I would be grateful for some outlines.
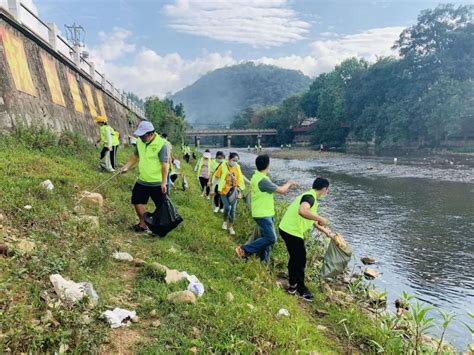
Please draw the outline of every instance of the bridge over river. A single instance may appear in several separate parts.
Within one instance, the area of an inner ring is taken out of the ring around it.
[[[196,146],[199,147],[200,143],[202,137],[211,137],[220,136],[226,139],[227,147],[231,147],[232,136],[255,136],[257,140],[257,145],[260,146],[262,136],[273,136],[277,135],[277,129],[190,129],[186,131],[186,136],[190,137],[194,137]]]

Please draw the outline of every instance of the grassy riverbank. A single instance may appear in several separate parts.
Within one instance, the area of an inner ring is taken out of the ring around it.
[[[366,352],[376,351],[373,341],[385,345],[388,339],[360,309],[355,303],[329,301],[327,295],[314,283],[309,284],[316,297],[313,304],[303,304],[297,298],[287,295],[277,279],[284,270],[288,258],[280,240],[274,250],[272,263],[268,268],[255,259],[245,263],[235,257],[234,248],[237,243],[244,243],[254,226],[245,207],[241,204],[236,228],[238,235],[233,239],[221,230],[221,215],[213,215],[207,201],[199,196],[191,165],[182,164],[191,186],[189,191],[172,192],[172,200],[186,221],[164,239],[132,233],[129,229],[136,219],[129,200],[136,173],[118,176],[100,190],[106,200],[102,210],[86,209],[85,214],[99,217],[100,227],[89,226],[73,210],[79,191],[91,189],[110,176],[97,171],[97,152],[77,137],[63,136],[60,144],[46,131],[33,133],[23,130],[9,138],[1,137],[0,144],[0,225],[0,245],[8,244],[14,253],[6,252],[0,258],[0,352],[51,352],[56,351],[124,353],[228,352],[243,353],[267,352],[340,353],[359,348]],[[156,262],[197,276],[207,290],[195,305],[172,305],[165,299],[169,293],[187,287],[182,283],[168,285],[150,278],[140,268],[126,262],[115,261],[110,255],[118,249],[149,262]],[[100,298],[97,306],[89,308],[85,301],[72,307],[56,304],[49,274],[57,273],[76,282],[87,281],[92,283]],[[99,315],[104,311],[116,307],[136,310],[140,320],[129,327],[111,330]],[[314,274],[321,255],[321,248],[310,246],[310,274]],[[56,187],[50,193],[38,185],[49,178]],[[125,162],[131,150],[121,149],[118,160]],[[18,244],[29,240],[30,250],[19,251]],[[287,308],[290,317],[277,317],[280,308]],[[225,296],[232,292],[233,300]]]

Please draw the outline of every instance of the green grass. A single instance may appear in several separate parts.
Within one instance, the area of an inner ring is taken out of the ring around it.
[[[143,353],[183,352],[195,346],[201,352],[234,353],[274,352],[281,353],[309,352],[340,353],[377,337],[374,326],[356,307],[342,308],[329,304],[316,284],[309,283],[316,296],[314,304],[302,306],[297,299],[286,294],[276,283],[276,275],[286,271],[287,256],[283,243],[279,241],[274,248],[272,261],[268,267],[253,258],[245,264],[235,256],[235,246],[246,241],[254,226],[246,207],[241,202],[236,227],[238,235],[233,239],[220,229],[221,215],[214,215],[207,200],[199,196],[191,165],[182,164],[192,189],[186,192],[178,191],[171,194],[172,200],[185,221],[174,231],[162,239],[132,233],[128,228],[137,221],[129,200],[136,172],[118,176],[100,190],[106,200],[102,211],[88,210],[87,214],[100,216],[100,228],[94,230],[77,221],[73,211],[79,190],[90,190],[109,176],[96,170],[98,152],[73,135],[59,142],[44,132],[28,135],[24,131],[22,136],[0,137],[0,206],[4,219],[0,242],[12,237],[34,241],[37,246],[31,256],[0,257],[0,352],[54,352],[65,346],[71,351],[78,353],[104,351],[115,352],[114,341],[132,352]],[[167,285],[128,263],[114,261],[110,255],[116,250],[124,251],[150,262],[157,262],[197,276],[205,286],[205,295],[194,305],[172,305],[165,300],[170,292],[185,289],[186,283]],[[90,310],[85,303],[70,307],[52,307],[40,297],[43,290],[53,293],[48,277],[53,273],[59,273],[72,281],[91,281],[100,298],[98,306]],[[102,312],[114,306],[136,310],[141,320],[129,328],[112,331],[100,317]],[[52,192],[44,191],[38,184],[49,178],[55,186]],[[347,318],[346,325],[354,333],[349,344],[343,326],[338,322]],[[124,163],[132,150],[119,149],[119,162]],[[290,317],[277,318],[279,308],[289,309]],[[51,310],[57,323],[43,319],[47,310]],[[329,313],[325,317],[316,316],[315,309],[326,309]],[[225,299],[226,292],[231,292],[235,298],[231,303]],[[149,324],[157,318],[162,325],[156,329]],[[88,324],[81,324],[85,313],[93,321]],[[318,323],[327,326],[327,331],[316,330]],[[28,204],[34,207],[29,211],[22,208]],[[156,310],[156,317],[149,316],[150,310]]]

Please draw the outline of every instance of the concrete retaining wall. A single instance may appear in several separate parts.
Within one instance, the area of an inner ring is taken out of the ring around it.
[[[0,37],[2,30],[22,42],[26,55],[28,67],[36,94],[35,96],[17,90],[11,68],[7,59],[4,41],[0,40],[0,131],[10,130],[20,123],[28,125],[34,124],[46,126],[58,132],[69,131],[81,133],[91,141],[95,140],[98,136],[98,128],[90,112],[84,89],[88,84],[91,88],[95,109],[100,112],[97,94],[102,96],[105,110],[110,125],[120,132],[122,141],[126,140],[141,119],[125,105],[107,91],[66,57],[56,51],[46,42],[13,19],[9,13],[0,7]],[[60,89],[64,98],[65,107],[54,103],[41,56],[45,54],[54,62],[59,79]],[[72,95],[67,77],[67,72],[73,74],[78,84],[80,96],[83,105],[84,113],[78,112],[75,109]]]

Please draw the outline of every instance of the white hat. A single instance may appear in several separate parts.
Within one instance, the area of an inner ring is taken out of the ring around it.
[[[141,121],[139,124],[137,129],[133,134],[138,137],[145,135],[146,133],[154,131],[155,129],[152,123],[148,121]]]

